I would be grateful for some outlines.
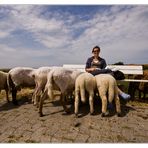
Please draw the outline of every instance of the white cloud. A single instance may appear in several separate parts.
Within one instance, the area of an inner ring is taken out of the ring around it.
[[[107,60],[111,63],[115,62],[120,59],[126,62],[126,63],[131,62],[135,63],[136,61],[139,62],[136,58],[139,53],[138,51],[147,49],[148,47],[147,43],[148,33],[147,29],[148,23],[147,19],[143,19],[142,17],[148,17],[148,10],[146,6],[140,6],[134,7],[128,10],[124,9],[121,7],[123,10],[121,11],[120,7],[115,6],[116,10],[112,8],[110,12],[108,13],[106,12],[101,14],[97,14],[92,18],[90,26],[86,29],[84,33],[76,40],[75,40],[74,44],[80,47],[80,49],[87,49],[87,51],[91,44],[93,46],[92,47],[99,44],[101,46],[103,55],[106,59],[110,59],[112,60]],[[131,59],[126,58],[131,56]],[[142,61],[146,61],[146,58],[145,60]],[[141,58],[143,57],[138,57]]]
[[[8,36],[9,34],[9,32],[1,31],[0,32],[0,38],[4,38]]]
[[[50,10],[47,6],[35,5],[12,5],[8,6],[0,6],[0,13],[3,17],[0,24],[0,39],[6,39],[11,36],[16,37],[12,33],[20,29],[30,33],[33,40],[42,45],[43,48],[41,50],[33,48],[28,48],[25,44],[24,47],[19,47],[15,48],[10,45],[4,45],[4,43],[1,43],[0,47],[3,47],[0,55],[6,55],[12,53],[11,56],[13,56],[15,61],[16,50],[17,52],[17,59],[18,61],[18,56],[23,59],[30,57],[30,61],[32,64],[39,65],[43,64],[45,62],[48,64],[47,56],[55,58],[56,60],[55,64],[62,63],[85,63],[88,56],[91,56],[91,50],[93,46],[97,45],[101,46],[102,51],[101,54],[109,63],[114,63],[122,60],[122,61],[126,63],[131,62],[135,63],[138,62],[142,62],[142,60],[138,60],[137,58],[142,59],[143,54],[139,55],[140,51],[144,52],[148,47],[147,41],[148,35],[147,27],[148,25],[148,11],[147,6],[127,6],[120,6],[116,5],[95,13],[92,17],[86,20],[82,18],[86,17],[80,14],[76,16],[68,12],[64,12],[60,11],[54,12]],[[34,58],[40,58],[45,57],[46,60],[39,60],[35,62]],[[148,62],[144,58],[143,62]],[[26,61],[20,63],[22,64],[26,62]],[[137,57],[140,55],[142,57]]]

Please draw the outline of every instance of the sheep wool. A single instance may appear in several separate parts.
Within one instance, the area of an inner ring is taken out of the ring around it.
[[[79,93],[81,97],[81,101],[85,103],[86,102],[86,98],[85,91],[87,91],[89,95],[90,112],[90,114],[92,114],[94,113],[93,99],[94,97],[94,91],[96,87],[96,83],[95,78],[92,74],[86,72],[81,74],[77,77],[75,84],[75,113],[76,117],[78,115],[79,99]]]
[[[116,110],[118,114],[118,116],[120,116],[121,110],[120,105],[120,101],[118,95],[118,89],[116,81],[113,76],[112,76],[109,74],[99,74],[101,75],[97,75],[95,76],[96,80],[97,88],[99,92],[100,98],[101,96],[102,104],[102,116],[106,116],[105,115],[107,112],[107,99],[109,103],[112,103],[113,99],[115,100],[116,108]],[[108,94],[108,100],[107,97],[107,92]]]
[[[74,90],[76,77],[80,74],[82,73],[82,72],[75,70],[71,70],[66,68],[60,67],[56,67],[58,68],[54,68],[48,73],[47,77],[47,81],[42,97],[40,98],[39,111],[39,115],[41,116],[43,115],[42,110],[44,100],[48,97],[51,99],[55,98],[54,97],[53,91],[56,90],[62,91],[61,92],[61,96],[60,100],[64,109],[67,113],[69,113],[69,109],[66,107],[65,102],[65,97]]]
[[[16,98],[17,91],[19,88],[19,90],[24,87],[33,87],[35,86],[35,82],[33,77],[32,76],[34,72],[35,69],[27,67],[14,67],[16,68],[12,68],[8,73],[8,77],[7,81],[9,89],[12,91],[12,100],[15,105],[17,105],[18,104]]]
[[[6,93],[6,97],[8,103],[9,102],[8,91],[7,79],[8,73],[0,71],[0,91],[4,89]]]
[[[35,89],[33,94],[32,99],[33,104],[37,106],[38,107],[39,100],[43,90],[44,90],[45,86],[47,82],[47,75],[50,71],[52,68],[53,67],[41,67],[37,69],[36,69],[32,75],[33,79],[34,77],[35,85]]]

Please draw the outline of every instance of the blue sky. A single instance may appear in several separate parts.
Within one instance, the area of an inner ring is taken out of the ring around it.
[[[35,67],[57,65],[59,66],[65,64],[85,64],[88,57],[92,56],[91,51],[93,47],[97,45],[101,47],[101,57],[105,58],[108,64],[112,64],[121,61],[125,63],[142,64],[148,63],[148,5],[26,5],[20,4],[22,5],[0,5],[0,68],[9,68],[19,66]]]

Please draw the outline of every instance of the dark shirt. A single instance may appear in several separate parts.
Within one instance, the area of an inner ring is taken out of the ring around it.
[[[106,65],[107,66],[106,62],[103,58],[99,57],[98,58],[99,62],[95,63],[93,61],[94,57],[90,57],[90,59],[89,57],[86,63],[85,69],[88,68],[93,68],[91,67],[99,68],[91,72],[90,73],[95,76],[95,75],[109,73],[110,74],[113,72],[109,69],[105,69]]]
[[[97,68],[101,69],[105,69],[106,65],[107,66],[106,62],[103,58],[99,57],[98,56],[99,64],[98,64],[93,63],[93,61],[94,57],[91,57],[87,59],[86,66],[85,68],[91,68],[95,66]]]

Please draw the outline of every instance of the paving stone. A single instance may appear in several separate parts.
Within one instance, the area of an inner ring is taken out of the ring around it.
[[[57,138],[53,137],[51,139],[51,143],[62,143],[62,139],[61,138]]]
[[[33,105],[28,103],[20,105],[16,108],[11,105],[13,104],[3,105],[6,103],[0,99],[0,142],[3,143],[122,143],[132,143],[130,142],[137,143],[148,143],[148,122],[147,118],[148,114],[147,105],[141,106],[135,105],[133,111],[132,109],[126,114],[120,118],[115,115],[108,117],[102,118],[100,114],[92,116],[88,115],[83,116],[79,118],[74,118],[74,114],[68,115],[64,113],[63,108],[60,103],[56,103],[52,104],[47,101],[44,107],[45,117],[39,117],[37,109]],[[128,105],[124,108],[131,108],[133,107]]]
[[[23,143],[29,141],[31,137],[32,133],[33,132],[27,131],[23,133],[20,139],[20,141],[21,139]]]
[[[89,135],[82,134],[78,134],[75,140],[76,143],[84,143],[88,142],[89,136]]]
[[[51,141],[51,136],[47,135],[49,136],[46,135],[43,135],[40,140],[41,143],[50,143]]]

